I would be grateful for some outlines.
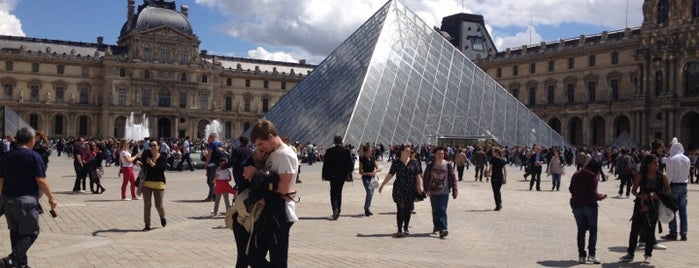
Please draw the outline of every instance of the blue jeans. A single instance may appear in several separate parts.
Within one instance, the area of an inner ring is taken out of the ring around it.
[[[686,235],[688,230],[687,219],[687,205],[688,201],[687,192],[687,185],[671,185],[671,191],[677,203],[680,221],[680,235]],[[669,235],[677,235],[677,219],[676,215],[670,223],[669,221]]]
[[[362,181],[364,188],[366,192],[364,207],[365,212],[370,212],[370,208],[373,197],[374,191],[374,189],[370,189],[369,186],[370,183],[372,178],[370,177],[362,177]]]
[[[449,198],[449,194],[439,194],[437,195],[431,195],[430,198],[432,213],[433,225],[435,230],[440,231],[447,230],[447,207]]]
[[[552,179],[553,187],[552,185],[552,190],[559,190],[560,188],[561,178],[561,174],[557,174],[553,173],[551,175]]]
[[[589,231],[588,252],[590,256],[596,256],[597,225],[598,213],[598,208],[594,206],[581,206],[573,208],[573,213],[576,221],[577,227],[577,244],[579,253],[579,257],[586,257],[585,244],[585,237],[586,231]]]

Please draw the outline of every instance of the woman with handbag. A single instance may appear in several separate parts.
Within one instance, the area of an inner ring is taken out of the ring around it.
[[[423,175],[425,193],[429,196],[432,210],[433,228],[433,232],[438,232],[441,239],[448,235],[447,224],[447,209],[450,191],[453,198],[457,198],[458,191],[454,169],[452,163],[444,160],[445,154],[445,148],[440,146],[433,149],[434,161],[428,164]]]
[[[658,203],[661,202],[658,198],[657,192],[670,192],[670,185],[668,179],[660,170],[660,164],[657,156],[653,154],[648,154],[643,159],[641,163],[640,170],[635,177],[631,193],[635,196],[631,230],[629,237],[629,245],[626,254],[619,259],[624,262],[629,262],[633,260],[639,236],[642,242],[645,242],[644,263],[650,263],[653,249],[656,243],[654,231],[658,220]]]
[[[133,165],[134,161],[140,157],[140,153],[133,156],[131,154],[130,145],[130,141],[126,139],[121,139],[118,150],[119,152],[119,158],[120,168],[122,176],[121,197],[123,201],[131,200],[132,199],[137,200],[139,199],[136,194],[135,175],[134,176]],[[131,199],[126,199],[126,190],[127,184],[130,184]]]
[[[380,170],[375,157],[374,157],[371,146],[365,146],[361,148],[363,148],[362,155],[359,159],[359,171],[362,177],[362,181],[366,194],[364,206],[365,214],[366,217],[373,215],[370,209],[374,191],[376,187],[371,187],[372,181]]]
[[[166,184],[166,179],[164,173],[167,167],[167,158],[165,155],[160,153],[160,145],[156,140],[150,141],[150,148],[151,154],[146,157],[142,166],[146,171],[146,179],[142,182],[142,186],[144,205],[144,219],[145,227],[142,231],[147,231],[151,230],[150,219],[151,221],[151,196],[154,200],[156,209],[160,217],[161,224],[162,228],[166,226],[166,221],[164,208],[163,204],[164,192]]]
[[[393,183],[392,196],[393,200],[396,204],[397,208],[396,218],[398,231],[394,236],[400,238],[409,235],[409,223],[417,194],[423,194],[419,164],[419,161],[411,161],[411,147],[407,145],[401,145],[399,148],[400,158],[393,162],[389,171],[379,188],[379,193],[381,193],[384,186],[395,176],[397,180]]]
[[[549,166],[547,169],[547,176],[552,176],[552,187],[551,191],[555,190],[559,191],[560,188],[561,178],[564,171],[564,160],[560,153],[559,148],[553,148],[553,156],[549,162]]]

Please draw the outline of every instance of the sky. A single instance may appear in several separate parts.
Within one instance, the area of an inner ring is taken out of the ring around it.
[[[189,19],[195,33],[201,41],[200,50],[207,50],[209,54],[294,62],[303,59],[312,64],[318,64],[387,1],[381,0],[177,0],[177,6],[185,5],[189,7]],[[642,0],[406,0],[400,0],[430,26],[439,26],[443,17],[463,12],[483,15],[487,28],[499,51],[542,42],[556,42],[560,39],[576,38],[583,34],[587,35],[641,26],[642,20]],[[0,0],[0,35],[8,35],[95,43],[98,36],[103,36],[105,43],[115,44],[122,26],[126,20],[127,0]],[[136,0],[137,5],[142,4],[144,0]]]

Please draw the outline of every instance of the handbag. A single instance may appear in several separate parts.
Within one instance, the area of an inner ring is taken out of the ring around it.
[[[135,182],[137,188],[136,189],[136,193],[139,197],[140,196],[142,195],[143,183],[147,175],[147,173],[146,169],[142,167],[140,170]]]
[[[377,175],[374,175],[370,181],[368,188],[372,190],[379,188],[379,180]]]

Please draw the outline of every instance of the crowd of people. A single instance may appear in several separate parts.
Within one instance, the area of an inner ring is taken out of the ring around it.
[[[336,136],[332,147],[326,150],[309,142],[304,145],[279,136],[272,122],[261,120],[252,130],[250,139],[241,136],[234,147],[231,140],[221,141],[215,132],[208,135],[205,140],[147,138],[140,141],[108,139],[50,139],[40,132],[22,133],[3,139],[0,157],[4,166],[24,147],[31,147],[33,161],[41,160],[32,168],[44,171],[35,174],[37,186],[49,197],[52,209],[56,203],[43,179],[53,150],[57,156],[65,155],[73,159],[76,176],[72,192],[85,194],[88,181],[91,194],[102,194],[107,190],[100,181],[105,168],[114,165],[123,179],[120,195],[122,200],[144,200],[144,231],[151,230],[151,208],[154,204],[163,228],[167,223],[163,202],[166,185],[166,170],[182,171],[186,169],[205,168],[208,192],[202,201],[215,203],[210,216],[217,216],[222,198],[238,247],[238,267],[284,266],[288,258],[289,234],[291,227],[298,219],[295,212],[296,185],[300,183],[301,163],[311,164],[323,162],[321,179],[330,182],[331,220],[338,220],[341,214],[343,184],[351,180],[356,162],[365,192],[364,215],[372,217],[371,205],[375,189],[380,193],[393,180],[392,199],[396,205],[396,237],[410,236],[409,226],[415,203],[427,199],[431,204],[434,234],[443,239],[448,236],[447,210],[449,198],[457,199],[459,185],[470,167],[474,166],[473,181],[491,183],[495,212],[503,209],[501,187],[507,183],[508,165],[524,171],[523,181],[529,181],[529,190],[541,191],[541,175],[551,176],[551,191],[559,191],[566,167],[576,165],[570,181],[571,207],[578,230],[579,263],[601,263],[596,254],[598,201],[608,197],[597,192],[598,183],[613,179],[619,180],[619,198],[634,196],[628,251],[621,261],[632,261],[639,241],[645,246],[644,261],[650,262],[656,242],[654,231],[656,227],[661,202],[679,214],[678,220],[669,221],[669,234],[661,237],[666,240],[687,240],[687,183],[699,183],[699,152],[687,153],[680,142],[674,138],[667,153],[661,141],[655,140],[648,149],[622,148],[545,148],[535,145],[530,146],[500,147],[488,144],[462,146],[361,144],[357,147],[343,143],[341,136]],[[26,252],[38,235],[22,233],[10,228],[13,239],[13,252],[1,261],[5,263],[26,263]],[[2,209],[7,216],[12,209],[9,199],[21,196],[22,192],[10,187],[14,174],[3,169],[0,178],[0,186],[3,190]],[[391,166],[383,179],[378,178],[384,154]],[[201,151],[201,158],[192,161],[191,154]],[[139,167],[140,174],[136,176],[134,167]],[[590,237],[585,249],[586,233]],[[32,134],[31,143],[25,136]],[[21,245],[15,250],[15,242]]]

